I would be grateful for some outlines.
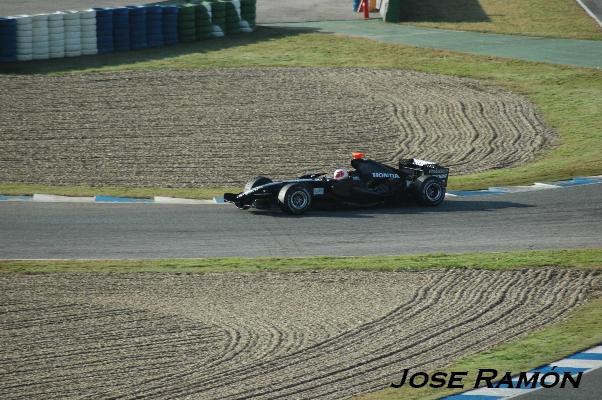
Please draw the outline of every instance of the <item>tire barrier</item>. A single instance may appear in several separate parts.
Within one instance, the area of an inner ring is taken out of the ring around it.
[[[17,60],[17,23],[15,19],[0,18],[0,62],[8,62]]]
[[[56,12],[48,15],[48,24],[49,46],[49,58],[61,58],[65,57],[65,38],[64,15],[66,13],[60,12]]]
[[[146,7],[142,6],[126,6],[129,10],[130,46],[133,50],[148,48],[147,35],[146,12]]]
[[[87,55],[91,55],[98,54],[97,41],[97,31],[96,12],[93,9],[80,12],[80,19],[82,31],[81,34],[82,54]]]
[[[225,3],[215,0],[210,0],[211,10],[211,14],[212,30],[208,36],[215,38],[222,37],[226,34],[226,12]]]
[[[21,15],[16,17],[15,16],[16,24],[16,60],[21,61],[28,61],[33,59],[33,39],[32,16]]]
[[[82,55],[82,37],[81,16],[79,11],[72,10],[65,12],[64,16],[65,44],[65,57],[74,57]]]
[[[113,11],[113,43],[115,51],[125,51],[130,50],[130,39],[129,16],[129,9],[124,7],[120,8],[115,8]]]
[[[199,40],[210,38],[210,33],[212,32],[211,13],[211,4],[207,2],[203,2],[198,4],[195,10],[196,35],[196,39]]]
[[[113,9],[109,8],[96,8],[92,9],[96,12],[96,23],[97,45],[98,53],[100,54],[109,53],[114,51],[114,40],[113,31],[114,27],[113,22]]]
[[[226,24],[226,33],[231,34],[240,33],[241,25],[240,27],[241,18],[240,13],[241,11],[240,0],[229,0],[224,2],[225,6]]]
[[[178,42],[178,7],[174,6],[163,6],[162,19],[163,35],[164,45],[174,44]]]
[[[191,42],[196,40],[196,4],[185,4],[179,6],[178,23],[178,36],[180,42]]]
[[[23,15],[12,17],[0,17],[0,62],[26,61],[78,56],[163,46],[180,42],[189,42],[220,37],[241,32],[253,32],[256,25],[256,0],[191,0],[194,2],[176,5],[137,5],[113,8],[95,8],[83,11],[59,11],[47,14]]]
[[[50,57],[49,52],[49,36],[48,15],[44,14],[40,14],[32,16],[32,35],[33,59],[36,60],[47,59]]]
[[[148,47],[159,47],[164,45],[163,30],[163,17],[162,19],[163,7],[156,5],[146,7],[146,16],[147,38]]]
[[[250,33],[255,29],[256,23],[256,0],[240,0],[241,24],[241,32]]]

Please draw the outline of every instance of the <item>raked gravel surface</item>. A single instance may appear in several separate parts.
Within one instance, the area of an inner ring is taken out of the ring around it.
[[[169,71],[98,73],[65,76],[17,75],[0,75],[3,93],[0,99],[0,181],[44,184],[191,187],[239,185],[257,174],[278,178],[297,176],[302,173],[328,172],[347,166],[351,151],[364,151],[371,158],[388,162],[411,157],[437,161],[450,167],[454,175],[523,164],[536,158],[555,141],[557,134],[545,125],[533,106],[526,98],[483,82],[446,76],[398,70],[273,68],[188,71]]]
[[[0,274],[0,399],[150,398],[229,399],[340,399],[386,387],[405,368],[429,370],[564,318],[573,307],[599,294],[602,282],[597,272],[546,269],[493,272],[485,270],[442,270],[394,272],[331,271],[299,273],[218,273],[196,274],[155,273],[125,274],[65,273],[47,274]]]

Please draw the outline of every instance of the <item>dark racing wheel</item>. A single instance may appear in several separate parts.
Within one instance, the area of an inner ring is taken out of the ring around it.
[[[421,205],[428,206],[436,206],[442,203],[445,197],[445,187],[440,179],[432,176],[428,177],[421,177],[417,180],[419,184],[418,189],[417,196],[417,200]]]
[[[307,188],[300,184],[291,183],[286,185],[280,189],[278,196],[278,201],[279,205],[284,212],[295,215],[300,215],[310,208],[312,201],[312,196]]]

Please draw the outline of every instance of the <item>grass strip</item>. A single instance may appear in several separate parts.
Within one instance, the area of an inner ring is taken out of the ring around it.
[[[402,5],[402,23],[424,27],[507,34],[562,38],[602,40],[602,31],[596,22],[573,0],[454,0],[441,1],[437,0],[403,0]]]
[[[506,370],[515,373],[532,369],[563,358],[576,352],[589,348],[602,342],[602,298],[598,298],[574,309],[566,320],[507,343],[499,345],[478,354],[465,357],[446,367],[433,372],[469,371],[469,375],[464,380],[467,391],[475,381],[476,374],[480,368],[489,368],[496,369],[501,376]],[[404,386],[400,388],[389,388],[365,395],[353,397],[357,400],[431,400],[462,391],[461,390],[424,388],[416,389]]]
[[[357,270],[382,271],[423,270],[437,268],[477,268],[495,270],[501,270],[527,267],[532,268],[550,266],[573,268],[602,269],[602,248],[595,249],[548,250],[490,253],[434,254],[403,256],[326,257],[316,257],[222,258],[135,260],[23,260],[18,261],[6,260],[0,261],[0,272],[9,273],[89,272],[162,272],[185,273],[221,272],[254,272],[263,271],[286,272],[297,272],[317,270]]]
[[[303,30],[261,28],[253,35],[243,35],[218,41],[210,41],[123,53],[68,59],[50,60],[44,63],[26,63],[0,68],[0,72],[56,74],[91,72],[113,72],[129,70],[192,69],[251,67],[335,67],[395,68],[472,78],[525,95],[533,103],[548,125],[561,136],[555,146],[537,160],[526,165],[449,178],[450,189],[475,189],[497,186],[526,184],[564,179],[576,176],[596,175],[602,173],[602,129],[602,112],[602,71],[598,70],[486,57],[382,43],[364,39],[349,38],[326,34],[307,33]],[[168,195],[172,195],[172,189],[165,189]]]

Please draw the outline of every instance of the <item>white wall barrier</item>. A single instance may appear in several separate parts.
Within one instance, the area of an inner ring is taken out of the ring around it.
[[[33,32],[32,17],[27,15],[20,15],[15,17],[17,25],[17,61],[27,61],[33,59]]]

